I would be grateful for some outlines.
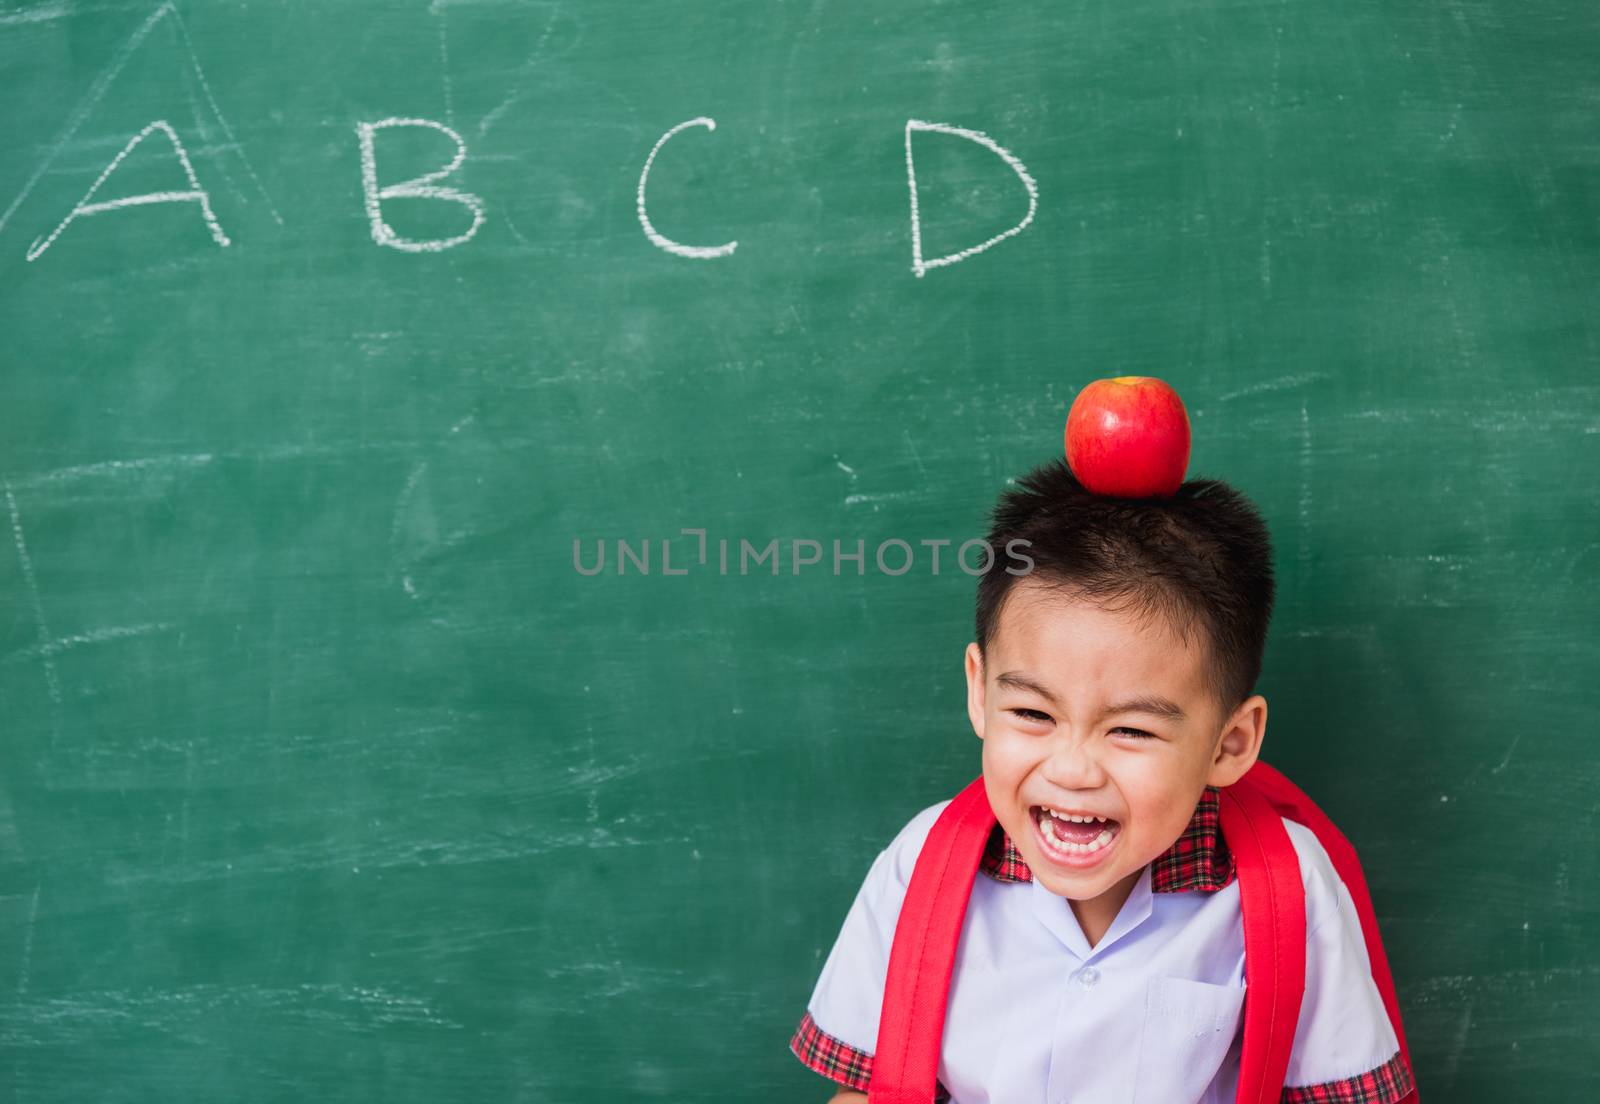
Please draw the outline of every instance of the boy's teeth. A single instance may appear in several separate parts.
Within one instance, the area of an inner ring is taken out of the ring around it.
[[[1108,818],[1101,816],[1081,816],[1061,813],[1047,807],[1042,807],[1052,818],[1079,823],[1105,823]]]
[[[1104,823],[1106,818],[1073,818],[1057,817],[1053,810],[1042,809],[1039,819],[1042,829],[1053,844],[1062,850],[1073,853],[1091,853],[1104,847],[1116,836],[1117,828],[1110,823],[1096,836],[1086,842],[1080,843],[1065,838],[1063,834],[1065,829],[1059,825],[1061,821],[1076,819],[1082,822],[1090,821]]]

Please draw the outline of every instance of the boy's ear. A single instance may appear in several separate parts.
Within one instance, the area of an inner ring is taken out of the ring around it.
[[[1256,762],[1264,736],[1267,714],[1267,702],[1263,696],[1256,694],[1246,699],[1224,723],[1209,770],[1207,785],[1225,787],[1241,778]]]
[[[985,699],[985,675],[982,655],[976,642],[970,642],[966,649],[965,656],[965,668],[967,683],[967,704],[970,721],[976,734],[981,741],[984,737]]]

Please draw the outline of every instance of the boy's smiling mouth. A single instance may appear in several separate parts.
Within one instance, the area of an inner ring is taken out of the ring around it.
[[[1029,811],[1033,822],[1037,841],[1048,858],[1058,865],[1082,868],[1098,864],[1110,851],[1121,830],[1121,824],[1117,820],[1096,815],[1072,816],[1044,806],[1032,806]]]

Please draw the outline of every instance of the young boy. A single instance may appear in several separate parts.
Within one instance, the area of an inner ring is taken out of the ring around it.
[[[1217,480],[1190,480],[1171,498],[1132,500],[1091,495],[1060,459],[1035,470],[1003,496],[993,515],[990,547],[1024,549],[1033,566],[991,570],[978,583],[976,637],[965,654],[969,717],[982,746],[983,787],[997,821],[973,887],[951,977],[936,1098],[962,1104],[1232,1104],[1238,1079],[1244,990],[1244,947],[1238,882],[1219,825],[1218,789],[1238,780],[1258,758],[1268,703],[1255,692],[1274,598],[1270,535],[1247,499]],[[1285,819],[1305,883],[1307,946],[1305,990],[1282,1101],[1390,1103],[1410,1092],[1412,1080],[1374,981],[1353,901],[1312,831]],[[832,1101],[865,1101],[889,956],[899,912],[916,857],[946,800],[919,811],[871,864],[789,1046],[805,1065],[845,1087]]]

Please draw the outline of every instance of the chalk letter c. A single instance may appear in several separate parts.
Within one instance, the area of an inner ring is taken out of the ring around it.
[[[637,211],[639,220],[649,240],[658,247],[670,253],[691,258],[712,258],[733,254],[738,242],[732,240],[716,247],[702,247],[685,245],[669,239],[657,231],[649,220],[646,209],[646,183],[654,158],[665,143],[685,128],[693,126],[703,126],[714,132],[716,126],[715,121],[708,117],[698,117],[679,124],[671,129],[658,140],[647,159],[639,181],[637,192]]]

